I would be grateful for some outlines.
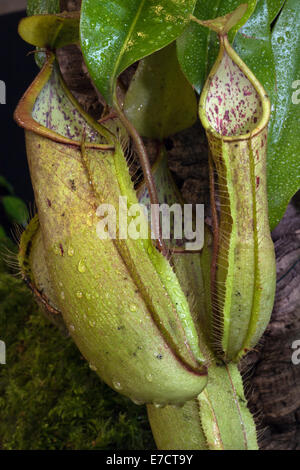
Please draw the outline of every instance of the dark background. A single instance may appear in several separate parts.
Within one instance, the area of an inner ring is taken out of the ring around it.
[[[6,85],[6,104],[0,105],[1,140],[0,165],[0,173],[13,185],[16,195],[22,198],[28,206],[33,204],[33,193],[30,181],[24,142],[24,131],[16,125],[13,119],[13,113],[19,100],[38,72],[38,69],[35,63],[33,54],[27,55],[29,51],[33,51],[33,46],[28,45],[18,36],[17,29],[20,19],[26,16],[25,11],[0,16],[0,80],[4,81]],[[0,220],[3,225],[8,227],[9,223],[5,218],[2,207],[0,207]],[[4,189],[0,187],[0,197],[6,193]]]

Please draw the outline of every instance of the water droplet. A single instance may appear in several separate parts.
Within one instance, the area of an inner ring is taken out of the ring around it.
[[[90,300],[91,298],[91,294],[87,292],[85,295],[87,300]]]
[[[160,408],[164,408],[166,405],[162,403],[159,403],[155,402],[153,403],[155,408],[159,409]]]
[[[96,323],[97,322],[91,320],[90,319],[89,324],[91,327],[95,327]]]
[[[69,327],[70,331],[74,332],[75,330],[75,328],[73,324],[70,324]]]
[[[78,291],[76,294],[76,295],[78,298],[82,298],[82,294],[83,296],[82,292]]]
[[[134,404],[139,406],[144,404],[144,402],[140,400],[133,398],[131,398],[131,399]]]
[[[113,380],[113,387],[117,390],[121,390],[122,388],[122,386],[120,382],[116,380]]]
[[[97,371],[97,367],[95,365],[91,364],[89,364],[89,368],[94,371]]]
[[[135,304],[131,304],[130,307],[129,306],[131,312],[135,312],[137,310],[137,306]]]
[[[146,379],[148,382],[152,382],[153,380],[153,375],[150,373],[146,375]]]
[[[68,251],[67,252],[69,256],[73,256],[74,255],[74,251],[73,247],[69,246]]]
[[[61,291],[60,295],[63,300],[65,299],[65,296],[64,291]]]
[[[84,262],[84,260],[80,260],[78,264],[78,270],[80,273],[84,273],[86,270],[86,266]]]

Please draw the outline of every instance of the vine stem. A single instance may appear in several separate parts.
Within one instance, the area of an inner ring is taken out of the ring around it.
[[[121,108],[117,98],[114,101],[114,106],[121,121],[132,139],[140,161],[146,186],[148,190],[151,205],[155,205],[159,209],[159,202],[155,183],[146,148],[141,137],[135,128],[125,115]],[[158,210],[153,210],[152,215],[153,227],[152,227],[157,243],[157,247],[164,256],[168,256],[168,249],[163,241]]]

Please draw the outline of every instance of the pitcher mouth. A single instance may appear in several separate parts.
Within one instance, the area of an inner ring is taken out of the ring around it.
[[[74,146],[80,147],[84,138],[86,147],[104,150],[114,150],[113,137],[107,129],[105,129],[92,118],[84,111],[68,89],[59,71],[55,56],[52,52],[47,51],[47,57],[44,65],[39,73],[33,82],[27,90],[19,102],[14,114],[14,118],[18,125],[28,131],[33,132],[57,142]],[[86,139],[85,135],[73,137],[72,138],[49,127],[36,116],[35,110],[38,106],[38,101],[40,96],[48,82],[53,79],[57,81],[58,85],[62,89],[64,94],[72,105],[78,112],[81,116],[87,127],[103,139],[103,143],[93,142],[92,139]]]
[[[263,87],[254,75],[233,49],[230,44],[226,35],[225,36],[219,35],[220,49],[218,57],[208,77],[201,95],[199,104],[200,118],[205,130],[220,140],[227,142],[244,141],[260,133],[268,124],[270,116],[270,102],[267,94]],[[217,76],[219,71],[220,77]]]

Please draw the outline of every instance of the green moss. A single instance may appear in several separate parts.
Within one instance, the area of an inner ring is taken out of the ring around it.
[[[5,341],[7,350],[6,365],[0,365],[0,449],[152,449],[156,449],[147,419],[145,407],[138,407],[106,386],[90,368],[70,338],[63,337],[56,327],[49,322],[38,309],[31,294],[21,280],[4,271],[0,272],[0,339]]]

